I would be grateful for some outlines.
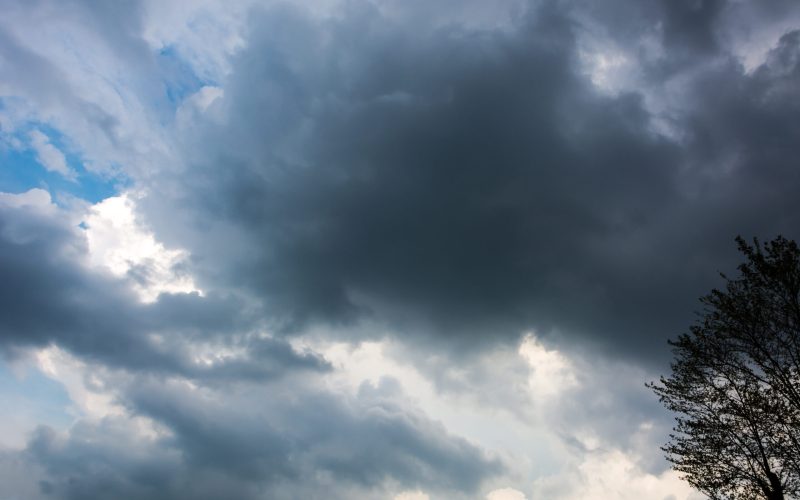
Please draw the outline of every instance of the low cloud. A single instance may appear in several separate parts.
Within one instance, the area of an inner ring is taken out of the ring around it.
[[[316,324],[344,325],[343,333],[365,319],[385,324],[418,342],[478,349],[493,340],[513,340],[530,328],[599,346],[607,355],[663,360],[665,340],[688,327],[699,296],[717,283],[717,271],[735,265],[734,235],[794,234],[794,180],[787,160],[795,156],[791,135],[797,115],[788,105],[796,70],[794,34],[786,34],[761,67],[748,74],[715,38],[726,9],[711,5],[696,12],[675,6],[647,12],[641,23],[654,16],[666,16],[659,44],[667,55],[645,60],[638,69],[643,88],[610,94],[598,91],[581,68],[578,14],[552,3],[532,7],[505,29],[405,28],[370,5],[356,3],[333,18],[320,20],[285,6],[253,15],[248,45],[234,61],[224,97],[215,100],[219,119],[195,126],[187,155],[192,176],[181,176],[182,195],[172,200],[155,186],[152,197],[142,201],[146,213],[172,213],[174,218],[156,223],[156,232],[194,250],[199,278],[215,286],[236,287],[263,298],[278,327],[292,333]],[[680,101],[664,104],[666,88],[680,89]],[[680,135],[659,132],[665,122]]]
[[[300,496],[338,498],[370,498],[370,493],[392,487],[423,487],[431,491],[473,492],[485,478],[503,471],[503,465],[463,439],[450,435],[439,425],[412,409],[395,406],[390,400],[332,394],[299,385],[218,391],[207,389],[190,391],[180,382],[156,383],[145,378],[132,381],[121,397],[132,414],[146,419],[156,429],[145,434],[127,417],[106,417],[99,421],[80,421],[65,433],[41,426],[33,435],[21,457],[45,471],[47,480],[39,484],[43,492],[63,498],[93,498],[109,495],[119,498],[184,498],[189,491],[196,498],[218,498],[232,494],[240,498],[296,498]]]
[[[326,370],[327,364],[312,353],[297,352],[284,341],[260,335],[258,317],[234,296],[163,293],[154,303],[144,304],[137,299],[129,282],[88,268],[85,264],[88,259],[86,238],[78,227],[69,223],[75,217],[51,204],[48,195],[39,190],[0,199],[0,268],[4,277],[0,289],[2,299],[0,327],[0,347],[10,354],[13,350],[47,346],[53,343],[72,352],[117,368],[170,373],[191,377],[266,378],[277,376],[290,369]],[[199,362],[191,357],[190,343],[201,350],[204,344],[211,344],[218,351],[225,348],[242,351],[242,356],[216,357],[215,362]]]

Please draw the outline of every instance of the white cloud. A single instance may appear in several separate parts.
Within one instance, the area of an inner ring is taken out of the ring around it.
[[[430,500],[430,496],[428,494],[418,491],[413,491],[409,492],[403,492],[395,496],[393,500]]]
[[[134,2],[116,9],[93,9],[80,3],[44,1],[35,3],[20,2],[4,5],[4,14],[0,26],[6,34],[7,58],[0,70],[0,98],[14,109],[4,119],[4,132],[18,132],[33,123],[44,123],[60,131],[80,155],[87,170],[107,174],[122,172],[134,178],[176,162],[171,146],[171,135],[164,125],[159,104],[163,99],[162,74],[154,61],[155,55],[137,35],[139,13]],[[63,155],[36,132],[32,137],[42,162],[49,169],[68,175]]]
[[[188,252],[180,249],[169,249],[155,239],[154,235],[138,218],[134,199],[130,193],[105,199],[91,207],[85,219],[86,233],[89,249],[89,258],[91,265],[104,268],[119,276],[128,276],[133,278],[134,288],[144,302],[153,302],[161,292],[180,293],[199,292],[191,276],[180,270],[181,263],[188,258]]]
[[[615,95],[625,88],[626,84],[631,84],[625,80],[630,77],[631,63],[628,57],[621,51],[609,48],[601,49],[593,47],[579,51],[580,59],[584,66],[584,70],[588,75],[593,84],[599,89],[611,95]]]
[[[510,488],[504,488],[500,489],[494,490],[487,494],[486,500],[527,500],[526,496],[521,492],[517,490]]]
[[[518,351],[520,356],[529,364],[531,371],[528,380],[533,396],[536,400],[557,396],[564,391],[577,386],[578,382],[572,366],[568,359],[558,351],[548,349],[539,342],[533,334],[528,334],[523,338]]]
[[[29,135],[32,147],[36,153],[37,161],[49,171],[57,173],[68,179],[75,181],[76,173],[68,166],[66,158],[62,151],[52,144],[48,136],[38,130],[33,130]]]
[[[188,101],[199,110],[204,111],[217,99],[224,95],[224,91],[222,88],[213,86],[205,86],[186,100]]]
[[[176,112],[176,124],[178,128],[190,130],[192,125],[195,125],[201,114],[205,113],[208,109],[216,100],[224,97],[224,89],[214,86],[204,86],[195,93],[185,99],[178,108]]]
[[[485,493],[487,500],[523,500],[527,498],[555,500],[647,499],[694,500],[700,497],[673,471],[654,472],[664,468],[652,454],[658,454],[659,429],[644,417],[631,416],[617,403],[646,391],[641,381],[648,379],[645,371],[616,363],[592,362],[545,345],[532,333],[522,338],[516,350],[498,350],[444,369],[446,374],[427,371],[423,359],[398,356],[398,346],[389,341],[366,342],[354,347],[344,344],[312,345],[338,368],[326,378],[336,391],[355,392],[365,382],[378,386],[382,377],[389,377],[399,384],[407,398],[447,428],[504,458],[509,468],[509,475],[492,483],[493,489]],[[619,426],[631,426],[626,440],[618,439]],[[507,391],[516,383],[525,392]],[[495,399],[487,393],[494,392],[504,397]],[[459,383],[446,382],[454,375]]]
[[[73,424],[77,422],[100,422],[111,418],[128,426],[130,434],[141,440],[155,440],[169,435],[167,430],[147,417],[131,414],[119,401],[119,390],[124,386],[127,375],[113,372],[101,365],[85,361],[55,346],[50,346],[33,352],[35,365],[41,373],[62,385],[71,400],[71,407],[66,409],[74,419]]]
[[[155,0],[148,0],[145,4],[145,21],[142,35],[144,39],[153,50],[159,50],[165,47],[174,47],[201,79],[220,82],[230,71],[229,59],[246,44],[242,35],[249,12],[255,0],[236,0],[221,2],[210,0],[181,0],[166,2]]]
[[[642,499],[699,500],[703,497],[696,492],[685,482],[681,480],[677,472],[668,470],[660,474],[649,473],[641,469],[635,457],[618,450],[610,450],[587,454],[576,466],[573,470],[535,481],[533,498],[545,498],[553,500],[638,500]]]
[[[97,374],[98,367],[90,368],[86,364],[58,347],[52,346],[35,352],[35,358],[39,369],[42,373],[63,385],[74,405],[73,412],[76,417],[86,417],[98,419],[111,415],[123,415],[125,410],[114,402],[114,393],[103,389],[103,384]]]
[[[50,194],[46,191],[42,189],[35,188],[25,192],[17,194],[0,192],[0,204],[15,208],[24,208],[39,213],[45,213],[52,214],[58,209],[52,202]]]

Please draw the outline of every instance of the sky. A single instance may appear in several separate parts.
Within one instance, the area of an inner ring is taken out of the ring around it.
[[[800,5],[794,0],[497,0],[225,0],[0,0],[0,408],[0,499],[274,499],[699,500],[661,453],[673,421],[645,384],[670,370],[668,340],[689,329],[704,296],[741,262],[733,238],[800,238]]]

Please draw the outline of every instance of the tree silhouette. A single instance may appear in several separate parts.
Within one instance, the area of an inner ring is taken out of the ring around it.
[[[740,276],[734,279],[722,275],[726,282],[725,290],[715,290],[701,299],[704,307],[701,317],[689,331],[671,342],[675,358],[671,366],[672,374],[648,385],[668,409],[676,413],[676,425],[668,443],[663,447],[668,459],[690,484],[713,499],[725,500],[753,499],[780,500],[800,494],[800,288],[800,251],[796,242],[779,237],[763,245],[756,240],[751,246],[739,236],[737,243],[746,260],[739,268]]]

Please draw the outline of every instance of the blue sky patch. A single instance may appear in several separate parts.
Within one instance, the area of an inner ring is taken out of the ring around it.
[[[158,64],[164,79],[164,89],[165,95],[174,110],[182,103],[184,99],[196,92],[206,85],[213,85],[213,82],[205,81],[198,77],[187,62],[180,56],[176,48],[172,46],[166,46],[160,50],[157,58]]]
[[[23,146],[18,149],[0,142],[0,192],[20,193],[35,188],[45,189],[53,195],[66,193],[93,203],[114,195],[127,183],[118,177],[112,178],[86,171],[79,155],[71,150],[65,137],[53,128],[42,124],[32,124],[13,135]],[[74,180],[68,179],[56,172],[49,171],[38,161],[36,152],[30,145],[27,135],[34,130],[38,130],[48,136],[49,141],[63,153],[70,169],[76,172],[77,176]]]
[[[23,376],[16,376],[4,361],[0,360],[0,407],[17,411],[24,408],[27,416],[31,418],[33,422],[64,428],[70,424],[74,417],[68,411],[73,404],[63,385],[49,378],[36,369],[27,369]]]

